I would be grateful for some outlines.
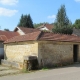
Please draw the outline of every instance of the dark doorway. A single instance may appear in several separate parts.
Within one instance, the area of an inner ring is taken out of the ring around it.
[[[73,45],[73,58],[74,62],[77,62],[78,56],[78,45]]]
[[[38,69],[38,60],[36,59],[32,59],[34,60],[29,60],[27,65],[27,69],[30,70],[34,70]]]

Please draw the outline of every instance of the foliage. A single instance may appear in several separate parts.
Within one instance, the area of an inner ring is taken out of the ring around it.
[[[31,18],[30,14],[26,15],[23,15],[22,13],[20,21],[17,26],[21,27],[34,28],[33,26],[33,22]]]
[[[73,30],[72,27],[68,27],[64,28],[66,27],[63,27],[59,28],[55,28],[52,30],[54,33],[58,33],[67,34],[72,34]]]
[[[42,23],[34,23],[34,28],[36,28],[44,24]]]
[[[48,70],[50,68],[46,67],[43,67],[42,70]]]
[[[4,31],[10,31],[10,30],[5,28]]]
[[[75,29],[80,29],[80,19],[77,19],[73,25],[73,27],[77,28]]]
[[[66,12],[65,5],[61,5],[61,7],[58,11],[55,22],[54,21],[54,26],[56,27],[53,28],[53,32],[58,33],[68,34],[72,34],[72,24],[70,20],[68,18],[66,14]]]

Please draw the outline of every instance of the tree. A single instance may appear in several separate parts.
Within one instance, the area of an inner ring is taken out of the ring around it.
[[[34,23],[34,28],[38,28],[40,26],[44,24],[42,23]]]
[[[72,24],[70,20],[68,18],[66,14],[66,12],[65,5],[61,5],[61,7],[58,11],[55,22],[54,23],[55,28],[53,30],[54,33],[59,33],[68,34],[72,34]]]
[[[10,30],[5,28],[4,31],[10,31]]]
[[[77,28],[75,29],[80,29],[80,19],[77,19],[73,25],[73,27]]]
[[[22,13],[19,24],[17,26],[21,27],[34,28],[32,19],[31,18],[30,14],[26,15],[23,15]]]
[[[30,14],[28,14],[27,18],[28,24],[26,25],[30,27],[31,28],[35,28],[33,26],[33,22],[31,18]]]

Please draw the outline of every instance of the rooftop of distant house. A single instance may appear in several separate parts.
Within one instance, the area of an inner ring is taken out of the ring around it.
[[[14,31],[15,32],[19,29],[26,34],[29,33],[35,32],[36,31],[40,31],[37,29],[24,27],[16,27]]]
[[[52,30],[54,26],[51,24],[46,24],[48,23],[44,24],[38,27],[38,29],[45,27],[50,30]]]

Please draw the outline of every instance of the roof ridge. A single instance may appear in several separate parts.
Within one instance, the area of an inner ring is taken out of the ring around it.
[[[41,30],[37,38],[35,39],[38,40],[42,33],[42,32]]]
[[[71,34],[64,34],[64,33],[54,33],[54,34],[69,35],[71,36]],[[53,33],[53,32],[52,32]],[[74,35],[73,35],[74,36]]]

